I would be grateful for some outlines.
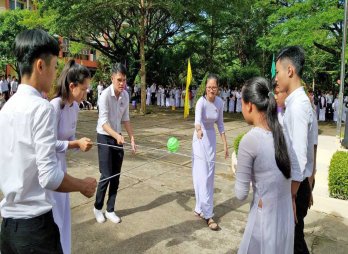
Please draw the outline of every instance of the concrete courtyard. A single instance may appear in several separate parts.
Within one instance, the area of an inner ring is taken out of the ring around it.
[[[193,131],[193,117],[183,121],[182,111],[156,110],[151,114],[144,116],[132,114],[131,120],[139,150],[137,154],[133,155],[126,149],[119,191],[116,203],[116,212],[122,219],[121,224],[114,224],[108,221],[100,225],[95,221],[92,210],[94,198],[88,199],[77,193],[71,194],[72,230],[72,253],[79,253],[188,253],[236,253],[242,237],[247,220],[250,198],[246,202],[241,202],[236,199],[234,193],[234,176],[229,166],[230,160],[224,160],[222,142],[218,137],[217,154],[217,161],[225,164],[216,164],[215,193],[215,218],[222,230],[216,232],[211,231],[203,221],[194,216],[193,209],[195,203],[191,172],[191,143]],[[306,219],[305,229],[307,242],[311,252],[317,254],[327,254],[331,253],[340,254],[348,253],[348,219],[334,212],[326,213],[315,211],[311,209]],[[91,176],[99,179],[97,147],[93,147],[88,153],[69,152],[68,159],[68,172],[73,175],[79,177]],[[96,142],[96,133],[97,111],[81,111],[79,116],[78,129],[77,133],[78,137],[86,136]],[[239,134],[245,132],[250,128],[242,119],[241,115],[225,114],[225,127],[231,154],[233,150],[232,146],[234,138]],[[166,150],[166,142],[171,135],[177,137],[180,141],[180,148],[179,152],[188,156],[170,154],[153,148]],[[334,127],[324,126],[320,133],[330,135]]]

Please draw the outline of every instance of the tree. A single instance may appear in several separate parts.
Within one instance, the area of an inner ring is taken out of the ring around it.
[[[288,45],[299,45],[305,48],[308,58],[307,73],[311,73],[312,79],[320,72],[327,71],[331,71],[338,68],[338,64],[340,60],[342,38],[343,4],[344,1],[330,0],[300,0],[295,1],[277,1],[273,2],[274,9],[274,13],[269,16],[268,21],[269,28],[265,34],[258,39],[258,45],[266,50],[273,51],[277,51],[281,48]],[[270,2],[265,0],[259,2]]]
[[[24,10],[15,10],[13,11],[8,11],[0,12],[0,54],[1,56],[0,63],[2,70],[6,65],[10,65],[17,73],[19,78],[19,70],[14,57],[13,52],[13,45],[16,35],[27,27],[21,23],[25,18],[28,14],[28,11]]]
[[[145,59],[151,58],[158,48],[169,43],[169,39],[179,32],[183,31],[184,23],[186,19],[184,4],[187,1],[182,0],[178,1],[160,0],[133,0],[129,1],[115,0],[106,1],[102,0],[87,1],[87,0],[70,1],[46,0],[42,8],[43,14],[47,11],[55,11],[59,23],[49,28],[54,32],[68,38],[73,41],[79,42],[99,50],[113,62],[117,62],[126,63],[130,74],[128,80],[132,83],[141,68],[142,86],[144,92],[146,84]],[[142,93],[142,110],[145,114],[145,93]]]

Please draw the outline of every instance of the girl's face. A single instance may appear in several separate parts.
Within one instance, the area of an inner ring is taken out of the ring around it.
[[[83,83],[79,83],[76,87],[72,82],[70,85],[70,89],[71,95],[74,101],[75,101],[80,104],[81,101],[83,101],[86,95],[87,89],[90,83],[90,79],[88,78],[86,78]]]
[[[277,104],[278,107],[285,107],[285,100],[287,97],[287,93],[284,91],[280,91],[280,89],[278,85],[277,85],[274,91],[275,93],[275,97]]]
[[[208,99],[213,100],[214,100],[218,92],[218,88],[217,81],[214,79],[210,79],[207,81],[206,88],[206,95]]]

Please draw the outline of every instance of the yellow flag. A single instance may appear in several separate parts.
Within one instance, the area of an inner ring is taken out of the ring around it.
[[[184,119],[188,117],[189,113],[190,106],[189,103],[189,87],[191,83],[192,79],[192,73],[191,68],[190,59],[188,59],[188,68],[187,72],[186,89],[185,97],[184,110]]]

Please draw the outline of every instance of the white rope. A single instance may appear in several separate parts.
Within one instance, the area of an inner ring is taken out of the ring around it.
[[[101,182],[103,182],[110,179],[125,173],[127,173],[133,170],[141,167],[154,162],[161,159],[169,154],[166,154],[158,158],[152,160],[148,162],[144,163],[129,170],[125,171],[119,173],[103,179],[99,180],[99,184]]]
[[[143,147],[148,149],[148,151],[156,151],[168,154],[172,154],[190,158],[194,157],[195,159],[199,159],[209,163],[213,163],[226,166],[230,166],[230,164],[226,163],[219,162],[215,161],[209,161],[195,154],[193,154],[193,156],[188,155],[182,153],[174,152],[170,152],[164,149],[154,148],[146,146],[140,145],[135,145],[138,147]],[[105,144],[94,142],[95,145],[99,145],[106,146],[114,148],[121,150],[127,150],[132,151],[132,149],[130,148],[128,148],[117,146]],[[131,144],[126,142],[123,144],[131,145]]]

